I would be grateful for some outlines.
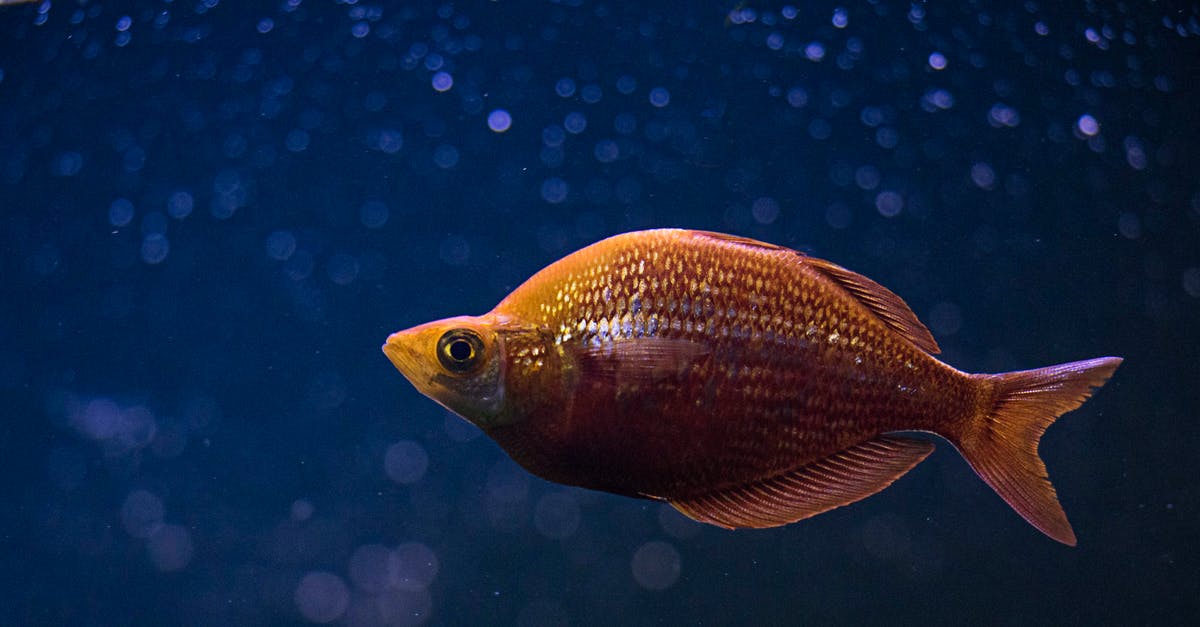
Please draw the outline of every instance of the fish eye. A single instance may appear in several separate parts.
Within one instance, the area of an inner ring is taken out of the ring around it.
[[[479,334],[469,329],[455,329],[445,332],[438,341],[437,348],[437,356],[442,366],[451,372],[460,373],[468,372],[477,366],[483,353],[483,341]]]

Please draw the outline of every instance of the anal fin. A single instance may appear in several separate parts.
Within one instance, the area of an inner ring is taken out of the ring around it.
[[[785,525],[862,499],[881,491],[927,457],[935,448],[932,442],[901,436],[885,435],[848,448],[828,457],[768,479],[688,499],[670,501],[676,509],[695,520],[727,528],[764,528]]]

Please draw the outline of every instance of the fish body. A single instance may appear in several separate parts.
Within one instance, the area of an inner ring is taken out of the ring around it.
[[[729,528],[783,525],[867,497],[887,486],[933,452],[934,443],[898,432],[927,430],[954,443],[979,475],[1031,523],[1061,543],[1076,541],[1036,451],[1040,435],[1060,414],[1080,405],[1122,361],[1113,357],[1000,375],[967,375],[937,360],[937,342],[901,299],[873,281],[831,263],[767,243],[709,232],[663,229],[618,235],[573,253],[535,274],[487,314],[439,320],[391,335],[383,351],[418,390],[480,427],[527,470],[552,481],[636,497],[666,500],[691,518]]]

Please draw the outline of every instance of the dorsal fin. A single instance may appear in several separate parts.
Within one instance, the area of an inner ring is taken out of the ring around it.
[[[940,349],[932,335],[903,300],[891,291],[868,278],[827,261],[810,257],[799,251],[749,238],[707,231],[690,231],[694,235],[774,252],[787,251],[803,259],[804,264],[819,271],[848,291],[886,324],[921,349],[932,354],[940,354]]]
[[[827,261],[806,256],[804,264],[818,270],[852,294],[865,306],[891,328],[895,330],[919,348],[931,354],[940,354],[940,348],[929,331],[920,321],[915,314],[901,298],[889,290],[868,278]]]
[[[691,230],[690,233],[694,235],[723,241],[771,251],[788,251],[804,257],[803,253],[778,245],[760,241],[750,238],[709,231]]]
[[[935,449],[932,442],[902,436],[881,436],[799,468],[763,481],[727,489],[694,498],[670,501],[676,509],[695,520],[728,528],[764,528],[784,525],[863,499],[885,488],[921,461]]]

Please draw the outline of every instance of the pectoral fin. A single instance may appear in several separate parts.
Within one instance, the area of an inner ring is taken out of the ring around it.
[[[581,351],[578,357],[578,365],[582,375],[607,380],[615,380],[621,382],[656,382],[684,376],[696,364],[709,353],[708,347],[702,344],[682,339],[673,339],[653,337],[644,337],[609,342]]]
[[[841,451],[831,456],[769,479],[684,500],[672,500],[671,504],[682,513],[696,520],[727,528],[763,528],[784,525],[863,499],[882,490],[923,460],[935,449],[932,442],[888,434]]]

